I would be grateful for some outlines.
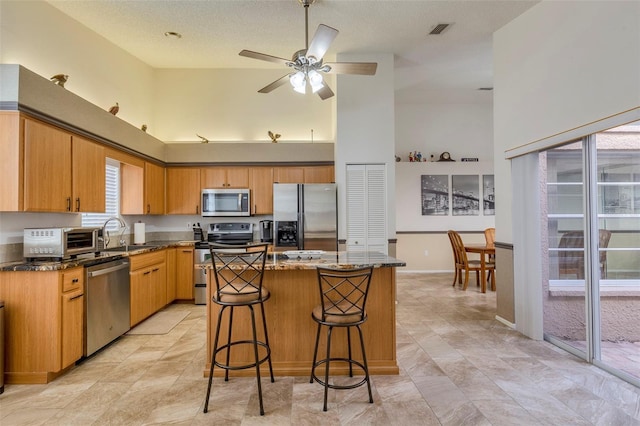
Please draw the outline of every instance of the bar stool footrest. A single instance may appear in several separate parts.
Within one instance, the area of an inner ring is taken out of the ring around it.
[[[264,342],[259,341],[255,342],[257,345],[262,347],[266,349],[266,353],[264,357],[258,360],[258,363],[254,362],[250,364],[246,364],[235,366],[224,364],[216,360],[218,353],[232,346],[244,344],[254,345],[254,341],[250,340],[244,340],[240,341],[235,341],[225,345],[221,346],[215,351],[214,356],[214,362],[215,366],[227,370],[240,370],[244,369],[253,368],[263,363],[269,359],[271,351],[269,346]]]
[[[329,388],[334,389],[354,389],[363,385],[367,383],[369,379],[368,372],[364,365],[360,362],[352,359],[344,358],[330,358],[317,361],[312,368],[312,378],[318,383]],[[358,367],[364,372],[365,376],[361,381],[354,384],[348,385],[338,385],[334,384],[326,383],[316,375],[315,371],[317,367],[328,362],[345,362]]]

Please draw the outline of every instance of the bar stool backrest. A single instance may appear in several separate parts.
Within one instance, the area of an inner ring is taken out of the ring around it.
[[[323,321],[327,321],[333,323],[342,323],[363,322],[366,318],[365,307],[368,295],[373,267],[364,267],[366,268],[347,269],[317,268],[318,278],[321,301]]]
[[[231,304],[256,300],[260,298],[262,291],[263,272],[266,260],[268,244],[254,244],[228,245],[210,243],[209,247],[213,265],[216,288],[213,297],[215,303],[223,303],[227,300]]]

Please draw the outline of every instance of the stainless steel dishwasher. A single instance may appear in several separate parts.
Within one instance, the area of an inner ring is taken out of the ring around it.
[[[123,334],[130,330],[130,290],[129,263],[128,259],[124,258],[85,267],[86,276],[85,285],[85,324],[84,355],[88,356],[94,353]]]

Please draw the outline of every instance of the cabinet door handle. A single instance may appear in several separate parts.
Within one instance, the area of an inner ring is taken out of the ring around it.
[[[72,301],[79,298],[83,296],[83,294],[78,294],[80,295],[77,295],[69,299],[69,301]]]
[[[80,281],[79,280],[78,278],[74,278],[73,280],[72,278],[72,283],[76,283]]]
[[[155,268],[151,271],[153,272],[157,272],[159,269],[160,268]]]
[[[71,197],[67,197],[67,206],[66,210],[69,211],[71,211]]]
[[[191,250],[186,249],[181,251],[184,253],[191,253]]]
[[[147,214],[151,213],[150,212],[150,204],[147,204]]]
[[[80,197],[76,198],[76,211],[79,212],[80,210],[80,198],[78,198]]]

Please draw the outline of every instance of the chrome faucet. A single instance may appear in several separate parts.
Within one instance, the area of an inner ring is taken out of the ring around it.
[[[109,244],[110,240],[108,232],[106,228],[109,222],[113,220],[117,221],[122,229],[122,232],[120,233],[119,246],[125,246],[125,241],[123,237],[124,232],[127,228],[127,224],[119,217],[114,216],[107,219],[103,225],[102,230],[103,239],[104,243],[104,248],[107,249]]]

